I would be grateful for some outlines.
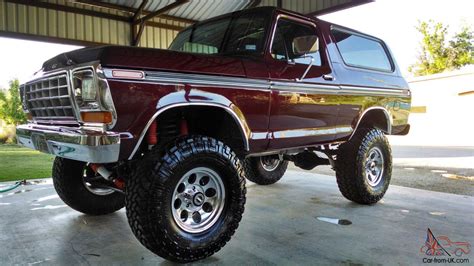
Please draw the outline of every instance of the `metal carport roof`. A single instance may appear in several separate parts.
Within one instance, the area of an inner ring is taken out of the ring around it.
[[[230,12],[256,6],[276,6],[306,14],[317,15],[351,7],[373,1],[374,0],[143,0],[139,1],[119,0],[103,0],[99,1],[87,0],[0,0],[0,36],[60,43],[81,45],[85,46],[103,44],[128,45],[138,45],[143,47],[166,48],[179,31],[192,23]]]

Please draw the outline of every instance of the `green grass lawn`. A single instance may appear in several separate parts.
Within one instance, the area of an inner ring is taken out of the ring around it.
[[[26,179],[43,178],[51,177],[51,170],[54,156],[42,153],[15,145],[0,145],[0,182],[7,181],[13,181]]]

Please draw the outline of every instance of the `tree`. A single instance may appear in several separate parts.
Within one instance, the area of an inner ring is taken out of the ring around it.
[[[472,64],[474,63],[474,34],[468,26],[464,26],[459,34],[458,32],[450,42],[451,51],[450,52],[451,59],[455,68],[459,68],[465,65]]]
[[[19,83],[18,79],[14,79],[9,82],[9,88],[7,91],[3,90],[0,90],[0,119],[4,120],[6,123],[11,124],[17,125],[21,123],[26,121],[26,116],[22,109],[22,106],[20,96],[19,87]]]
[[[431,20],[427,22],[419,22],[419,24],[416,28],[422,35],[421,50],[416,63],[408,68],[415,76],[419,76],[440,73],[446,70],[458,69],[469,64],[474,64],[474,38],[473,33],[470,28],[466,26],[462,28],[461,32],[455,34],[452,40],[448,42],[445,40],[448,33],[448,27],[440,23]]]

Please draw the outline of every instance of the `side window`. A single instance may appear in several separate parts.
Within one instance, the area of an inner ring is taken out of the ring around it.
[[[376,40],[361,36],[337,30],[332,30],[332,34],[336,40],[336,44],[344,61],[345,64],[356,67],[387,71],[392,71],[392,66],[390,60],[382,43]]]
[[[316,33],[316,29],[312,26],[299,23],[284,19],[280,19],[278,22],[272,46],[271,53],[272,57],[277,60],[281,60],[285,61],[292,60],[297,63],[302,64],[310,64],[310,56],[314,59],[313,66],[321,66],[321,58],[319,50],[319,47],[314,47],[320,45]],[[300,53],[303,46],[305,49],[313,51],[304,55]]]
[[[277,31],[275,33],[274,39],[271,52],[273,58],[279,60],[287,61],[288,59],[287,51],[285,43],[284,37],[279,29],[277,27]]]

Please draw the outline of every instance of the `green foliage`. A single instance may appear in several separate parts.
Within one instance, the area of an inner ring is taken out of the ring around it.
[[[0,182],[37,178],[46,178],[51,176],[51,168],[54,160],[54,156],[47,154],[41,153],[37,151],[15,145],[0,145]]]
[[[458,69],[465,65],[474,64],[474,38],[472,30],[466,26],[462,28],[461,32],[455,34],[449,42],[446,41],[446,37],[448,33],[448,27],[440,23],[431,20],[427,22],[420,22],[416,29],[422,34],[423,38],[421,44],[421,50],[416,63],[408,68],[415,76],[419,76],[440,73],[446,70]]]
[[[4,120],[8,124],[17,125],[26,121],[26,116],[22,109],[22,106],[20,96],[19,87],[19,83],[18,79],[10,81],[10,88],[6,91],[0,89],[0,119]]]
[[[13,125],[5,125],[0,119],[0,144],[11,143],[16,143],[15,130],[15,126]]]
[[[468,27],[466,26],[462,28],[461,32],[457,33],[454,37],[450,42],[451,51],[450,52],[450,56],[452,60],[454,68],[458,68],[466,65],[474,63],[474,32]]]

